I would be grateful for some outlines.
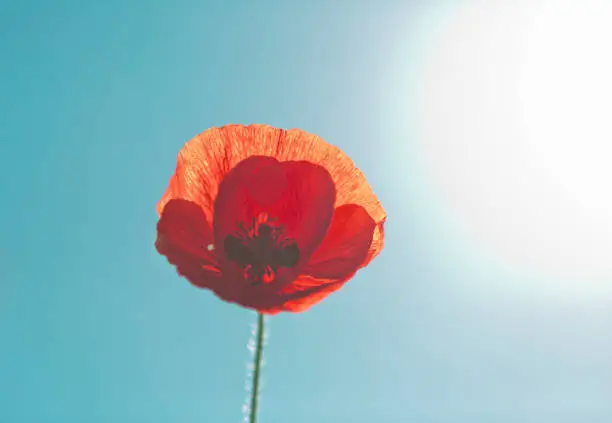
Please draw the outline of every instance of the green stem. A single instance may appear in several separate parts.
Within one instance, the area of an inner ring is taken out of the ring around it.
[[[258,315],[258,321],[256,346],[254,357],[254,366],[253,380],[250,404],[250,416],[249,423],[256,423],[259,397],[259,384],[263,352],[264,334],[264,315],[260,313]]]

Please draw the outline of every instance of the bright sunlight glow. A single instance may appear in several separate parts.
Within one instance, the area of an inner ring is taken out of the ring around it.
[[[449,214],[465,236],[474,241],[480,250],[515,269],[559,281],[573,288],[612,287],[612,47],[612,2],[587,0],[526,1],[502,2],[473,1],[457,8],[440,27],[427,51],[415,77],[419,86],[412,106],[417,112],[417,137],[426,165]]]

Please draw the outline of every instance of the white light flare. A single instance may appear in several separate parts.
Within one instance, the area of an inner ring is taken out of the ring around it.
[[[434,186],[454,222],[469,242],[504,265],[531,275],[550,279],[573,292],[612,287],[612,46],[612,2],[588,0],[528,1],[464,1],[433,37],[411,76],[418,88],[407,106],[417,114],[414,119],[419,150]]]

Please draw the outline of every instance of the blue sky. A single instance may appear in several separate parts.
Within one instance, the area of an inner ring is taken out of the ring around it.
[[[183,143],[206,128],[229,123],[265,123],[285,128],[299,127],[343,148],[363,170],[389,213],[384,253],[342,290],[306,313],[271,318],[260,417],[261,423],[408,423],[561,423],[612,421],[611,311],[609,297],[596,301],[538,292],[538,279],[493,262],[469,240],[458,237],[436,197],[418,154],[409,107],[391,112],[390,100],[410,95],[410,89],[399,92],[397,77],[416,87],[410,73],[398,75],[396,57],[400,48],[409,70],[429,44],[427,27],[441,14],[451,13],[460,2],[290,1],[51,1],[5,1],[0,7],[0,199],[0,420],[7,423],[114,422],[241,422],[248,355],[246,345],[256,315],[188,285],[154,249],[157,201],[165,189]]]

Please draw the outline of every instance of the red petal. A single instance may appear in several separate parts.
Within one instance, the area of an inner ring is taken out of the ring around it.
[[[226,175],[221,184],[215,202],[213,224],[215,244],[221,248],[227,235],[233,234],[237,231],[239,223],[249,226],[254,215],[253,205],[249,198],[249,189],[258,172],[263,169],[265,174],[270,172],[269,168],[276,169],[279,163],[271,157],[253,156],[243,161],[235,167]]]
[[[340,289],[346,281],[342,280],[336,281],[317,279],[307,275],[302,275],[289,285],[276,297],[274,302],[268,301],[263,301],[258,305],[258,309],[262,312],[268,314],[276,314],[280,312],[302,312],[321,301],[332,293]]]
[[[267,213],[270,217],[278,219],[278,223],[284,227],[284,235],[295,240],[300,250],[300,263],[305,264],[310,256],[316,249],[325,236],[331,221],[335,196],[335,188],[329,173],[322,167],[306,162],[280,162],[270,157],[255,156],[242,161],[227,174],[220,186],[214,209],[214,236],[216,245],[221,246],[228,235],[235,234],[241,222],[248,229],[253,218],[262,213]]]
[[[330,228],[324,240],[312,257],[303,272],[315,278],[342,280],[352,277],[365,261],[371,246],[376,224],[363,207],[353,204],[349,204],[340,207],[335,210]]]
[[[338,148],[325,142],[319,137],[297,129],[291,129],[286,132],[286,136],[283,141],[285,145],[296,146],[287,150],[287,159],[291,160],[294,154],[301,155],[300,160],[305,160],[325,167],[331,175],[335,185],[337,193],[335,207],[338,208],[347,204],[355,204],[363,207],[370,216],[376,223],[376,227],[368,253],[361,267],[365,266],[382,251],[384,243],[384,225],[386,218],[386,213],[363,174],[355,165],[351,158]],[[283,160],[285,156],[281,156],[278,160]]]
[[[168,261],[176,267],[179,274],[185,277],[194,285],[201,288],[215,289],[221,279],[221,273],[217,267],[214,252],[209,250],[213,243],[212,231],[201,208],[193,202],[178,199],[169,201],[164,208],[157,226],[157,239],[155,244],[159,253],[167,257]]]

